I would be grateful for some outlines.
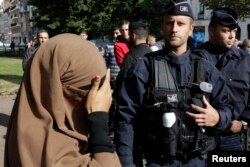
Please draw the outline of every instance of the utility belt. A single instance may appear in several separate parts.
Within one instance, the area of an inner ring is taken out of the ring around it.
[[[205,132],[199,127],[198,127],[192,119],[186,115],[186,110],[171,109],[171,114],[175,114],[176,120],[174,124],[169,128],[164,126],[164,116],[170,113],[165,112],[161,107],[157,106],[145,106],[141,114],[138,115],[138,127],[140,143],[142,144],[142,150],[143,154],[148,156],[153,155],[159,158],[163,158],[169,160],[178,158],[183,160],[190,159],[190,155],[198,155],[202,157],[206,156],[207,152],[215,148],[215,140],[213,135],[210,129],[206,127]]]

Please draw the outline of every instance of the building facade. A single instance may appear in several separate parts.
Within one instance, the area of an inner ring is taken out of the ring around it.
[[[34,7],[27,4],[28,0],[3,0],[2,4],[3,14],[3,16],[8,19],[3,24],[2,22],[4,29],[1,33],[5,34],[5,38],[9,38],[14,41],[17,45],[22,46],[26,45],[32,38],[35,33],[35,29],[33,25],[34,25],[31,19],[33,16]],[[3,18],[0,19],[4,20]]]
[[[193,10],[195,22],[195,28],[193,33],[193,37],[197,43],[197,45],[206,41],[209,39],[208,32],[208,27],[210,20],[212,10],[208,10],[205,6],[201,4],[199,0],[189,0]],[[243,20],[239,20],[239,27],[237,37],[238,40],[242,41],[246,38],[250,39],[250,16],[248,16]]]
[[[10,42],[11,38],[10,20],[8,16],[8,13],[5,12],[5,8],[6,9],[8,5],[9,6],[8,2],[10,1],[5,2],[3,1],[1,5],[0,3],[0,41],[6,41]]]

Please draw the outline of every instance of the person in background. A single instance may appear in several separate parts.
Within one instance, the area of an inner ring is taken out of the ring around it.
[[[113,33],[112,36],[113,34],[113,39],[112,43],[107,44],[105,47],[104,56],[106,63],[107,67],[110,68],[111,74],[111,81],[113,84],[112,83],[112,88],[114,88],[115,81],[118,74],[120,70],[119,66],[117,64],[114,52],[114,44],[117,40],[117,38],[120,34],[120,32],[119,27],[114,27],[112,33]]]
[[[129,41],[129,26],[130,22],[126,20],[122,20],[119,25],[119,27],[121,35],[117,37],[117,40],[114,45],[114,51],[116,58],[117,63],[120,68],[124,60],[125,54],[130,50]]]
[[[6,167],[19,167],[23,166],[30,167],[54,166],[67,167],[121,167],[119,160],[115,151],[115,147],[108,135],[108,112],[112,99],[112,93],[109,82],[110,78],[110,71],[106,69],[105,62],[93,45],[74,34],[61,34],[52,38],[47,42],[40,46],[28,65],[23,78],[11,115],[6,137],[4,162]]]
[[[120,87],[122,82],[126,78],[131,67],[141,58],[147,53],[151,52],[150,48],[149,47],[146,42],[148,34],[148,30],[147,23],[144,22],[140,20],[141,21],[132,22],[129,26],[129,35],[131,46],[131,50],[126,54],[120,71],[118,75],[116,85],[117,83],[117,87]],[[118,90],[119,92],[119,88],[117,88]]]
[[[131,68],[131,72],[123,82],[117,98],[118,111],[115,118],[115,140],[117,152],[123,167],[133,167],[138,162],[147,167],[162,167],[179,166],[192,167],[196,166],[201,167],[206,167],[206,156],[207,152],[214,149],[214,129],[225,130],[231,121],[231,107],[227,95],[227,88],[224,80],[219,71],[213,66],[200,57],[192,55],[190,50],[187,45],[187,40],[192,34],[194,26],[193,15],[190,5],[186,0],[171,0],[166,6],[162,14],[162,28],[165,45],[164,49],[154,52],[148,53],[143,57]],[[205,89],[199,87],[203,85]]]
[[[36,36],[36,40],[37,39],[35,44],[31,48],[27,48],[25,52],[25,53],[22,64],[23,66],[23,70],[25,70],[27,64],[31,56],[34,54],[41,44],[45,43],[49,38],[49,34],[48,34],[47,30],[42,29],[38,31]]]
[[[88,37],[88,34],[87,30],[83,29],[81,31],[80,29],[79,36],[86,40],[90,43],[95,46],[98,51],[99,51],[102,56],[104,52],[104,49],[101,47],[98,48],[95,43],[89,40],[88,39],[89,35]]]
[[[153,46],[154,43],[155,45],[156,41],[156,36],[153,34],[149,34],[147,38],[146,43],[147,43],[149,47]]]
[[[114,92],[115,98],[116,98],[118,92],[120,91],[121,85],[123,82],[123,80],[125,80],[129,74],[129,71],[133,65],[147,53],[151,52],[151,50],[147,44],[146,42],[148,34],[148,30],[147,23],[144,22],[140,20],[139,21],[133,22],[129,25],[129,34],[131,46],[131,50],[125,55],[125,59],[122,64],[121,69],[117,77],[116,84],[116,88]]]
[[[12,39],[10,46],[12,52],[15,51],[15,43]]]
[[[31,48],[35,46],[34,45],[37,43],[37,39],[36,38],[38,37],[34,36],[33,36],[31,40],[30,41],[29,43],[28,41],[27,48]]]
[[[120,34],[120,32],[119,27],[115,26],[112,31],[113,41],[105,46],[104,54],[104,58],[107,66],[110,70],[111,74],[111,78],[110,82],[111,86],[111,89],[114,90],[116,86],[116,82],[117,76],[120,70],[120,68],[117,64],[114,52],[114,44],[117,40],[117,38]],[[117,110],[116,103],[115,99],[113,98],[111,106],[109,112],[109,132],[111,137],[113,137],[114,121],[114,114],[116,111]]]
[[[113,42],[119,41],[118,40],[118,38],[117,40],[118,36],[120,36],[121,35],[119,27],[115,26],[113,29]]]
[[[242,44],[242,50],[245,50],[249,55],[250,53],[250,40],[248,39],[244,39],[243,43]]]
[[[116,101],[117,95],[117,94],[120,90],[123,80],[125,80],[128,74],[131,67],[141,58],[147,53],[151,52],[150,48],[149,47],[146,43],[146,41],[148,34],[148,28],[147,23],[144,22],[140,20],[141,21],[132,22],[129,26],[129,35],[131,46],[131,50],[127,53],[126,54],[120,71],[117,77],[115,90],[114,91],[114,98]]]
[[[217,8],[213,10],[209,25],[209,41],[198,47],[194,52],[195,53],[208,60],[210,64],[214,65],[224,76],[228,86],[229,98],[234,107],[231,111],[233,114],[233,119],[228,128],[224,131],[217,131],[216,136],[217,150],[228,151],[239,151],[243,150],[243,145],[241,137],[241,133],[243,129],[244,121],[250,123],[250,112],[249,103],[250,95],[249,97],[250,87],[250,68],[249,64],[250,60],[250,56],[246,53],[237,47],[235,45],[236,36],[238,24],[238,16],[235,10],[228,8]]]
[[[150,48],[153,52],[156,51],[163,49],[165,45],[164,40],[158,40],[157,42],[153,44]]]
[[[239,49],[240,49],[239,45],[240,41],[236,38],[235,38],[233,46]]]
[[[88,34],[86,30],[81,30],[79,34],[83,39],[87,40],[88,38]]]

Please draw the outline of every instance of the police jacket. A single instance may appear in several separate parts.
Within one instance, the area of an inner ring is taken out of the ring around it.
[[[124,73],[128,73],[126,72],[137,62],[138,58],[142,57],[147,53],[151,52],[150,48],[149,47],[146,43],[142,43],[142,44],[137,45],[132,48],[125,56],[121,69]]]
[[[136,136],[137,132],[135,130],[136,116],[141,107],[144,100],[145,94],[150,84],[151,78],[150,80],[152,70],[150,64],[149,60],[149,55],[154,53],[149,53],[146,57],[140,58],[133,68],[128,76],[123,82],[117,98],[118,111],[116,116],[115,141],[117,147],[117,151],[121,162],[124,167],[129,166],[133,166],[133,154],[134,144],[136,140]],[[227,89],[225,83],[218,70],[213,66],[208,63],[205,63],[205,70],[209,81],[215,87],[209,97],[210,103],[218,110],[220,117],[220,122],[216,125],[215,129],[225,130],[228,126],[231,121],[231,107],[227,100]],[[191,71],[190,54],[190,49],[181,55],[177,56],[169,50],[164,49],[156,52],[153,54],[162,54],[169,63],[170,65],[170,70],[173,76],[177,82],[180,87],[188,83]]]
[[[250,56],[246,53],[240,49],[233,47],[229,49],[221,51],[215,48],[210,42],[206,42],[194,51],[196,53],[200,55],[206,59],[212,64],[216,66],[225,78],[229,89],[229,96],[230,100],[233,104],[234,108],[233,109],[233,115],[235,120],[240,119],[246,121],[250,124],[250,109],[249,104],[250,78],[250,68],[249,64],[250,60]]]
[[[137,45],[133,48],[126,54],[122,65],[119,73],[117,77],[116,83],[115,96],[116,96],[118,91],[119,91],[124,78],[128,77],[127,76],[127,74],[131,67],[136,63],[139,58],[144,56],[147,53],[152,52],[146,43],[142,43],[142,44]]]

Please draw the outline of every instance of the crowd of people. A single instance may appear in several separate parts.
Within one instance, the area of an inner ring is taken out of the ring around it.
[[[161,16],[161,37],[159,41],[156,35],[150,33],[146,20],[139,20],[131,22],[123,19],[118,26],[114,26],[112,30],[113,37],[112,42],[106,45],[102,54],[94,44],[89,41],[87,31],[82,31],[78,34],[61,34],[51,38],[46,30],[41,30],[37,33],[36,42],[27,49],[23,62],[24,75],[11,115],[6,138],[4,167],[37,166],[49,166],[132,167],[204,167],[208,166],[207,154],[212,151],[242,151],[247,149],[241,136],[246,125],[250,124],[250,57],[249,53],[250,43],[248,39],[244,40],[242,49],[235,45],[238,23],[238,16],[236,11],[227,7],[216,8],[212,12],[208,29],[209,35],[209,40],[195,47],[192,42],[192,35],[194,28],[194,17],[190,4],[184,0],[171,0],[166,5]]]

